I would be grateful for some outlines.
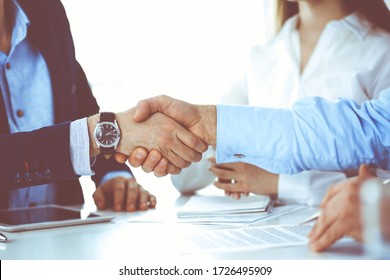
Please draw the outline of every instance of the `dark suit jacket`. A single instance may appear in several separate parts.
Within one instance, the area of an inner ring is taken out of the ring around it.
[[[51,77],[56,125],[29,132],[10,134],[3,97],[0,93],[0,148],[1,152],[0,161],[0,208],[7,208],[8,191],[16,188],[37,185],[50,182],[56,182],[57,194],[56,204],[78,204],[83,202],[82,192],[78,180],[78,176],[74,173],[70,156],[70,121],[97,113],[99,108],[95,99],[92,94],[85,75],[81,67],[76,60],[73,42],[68,21],[63,6],[59,0],[17,0],[30,20],[28,38],[41,53],[46,61]],[[97,183],[108,172],[115,170],[130,170],[123,164],[119,164],[113,160],[108,160],[99,157],[93,167],[96,175],[91,178]],[[26,162],[30,170],[30,178],[26,178]]]

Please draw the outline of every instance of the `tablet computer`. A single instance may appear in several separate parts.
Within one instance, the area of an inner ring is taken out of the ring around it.
[[[85,212],[85,210],[81,210],[55,205],[43,205],[45,206],[40,206],[25,208],[19,208],[3,210],[0,211],[0,230],[11,232],[57,227],[104,222],[112,220],[115,216],[105,216],[95,213]]]

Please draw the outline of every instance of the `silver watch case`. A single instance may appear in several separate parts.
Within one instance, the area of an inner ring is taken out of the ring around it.
[[[94,139],[98,147],[110,148],[113,147],[116,149],[118,144],[120,140],[120,136],[121,136],[120,130],[116,120],[113,122],[108,122],[106,121],[102,122],[98,122],[94,130],[94,134],[93,132]],[[117,133],[117,137],[114,142],[114,143],[107,145],[100,142],[99,141],[97,138],[97,132],[99,128],[100,127],[104,125],[104,124],[108,124],[112,125],[115,129]]]

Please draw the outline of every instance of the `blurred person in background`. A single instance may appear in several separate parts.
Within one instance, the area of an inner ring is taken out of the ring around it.
[[[378,97],[379,92],[389,87],[390,62],[390,13],[383,0],[326,0],[322,1],[310,0],[277,0],[277,15],[278,33],[264,46],[258,45],[252,49],[244,76],[232,85],[231,89],[222,98],[221,103],[279,108],[288,108],[301,97],[319,96],[335,102],[340,98],[349,98],[359,103]],[[317,205],[321,202],[329,186],[347,178],[346,174],[339,172],[322,171],[318,170],[306,171],[294,175],[274,174],[256,166],[243,162],[216,164],[214,156],[214,148],[210,147],[203,157],[202,161],[194,164],[177,175],[172,176],[173,185],[182,193],[191,193],[212,183],[230,196],[237,199],[249,193],[268,195],[278,198],[281,202]]]

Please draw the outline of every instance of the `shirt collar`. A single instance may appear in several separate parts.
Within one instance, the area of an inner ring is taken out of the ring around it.
[[[373,24],[368,21],[364,19],[356,13],[353,13],[339,20],[333,20],[328,23],[326,27],[332,26],[336,28],[339,27],[345,28],[354,34],[359,40],[363,40],[373,28]],[[283,36],[287,35],[296,30],[298,19],[298,15],[295,15],[287,20],[283,26],[279,35]]]
[[[27,29],[30,24],[30,22],[27,16],[24,12],[23,10],[17,2],[17,1],[13,0],[9,2],[9,6],[10,10],[13,14],[13,19],[14,23],[12,31],[12,43],[11,41],[12,46],[11,47],[13,48],[26,38],[27,34]]]
[[[363,40],[373,28],[373,24],[368,21],[364,19],[356,13],[353,13],[349,15],[338,21],[342,25],[344,26],[352,32],[358,39]]]

